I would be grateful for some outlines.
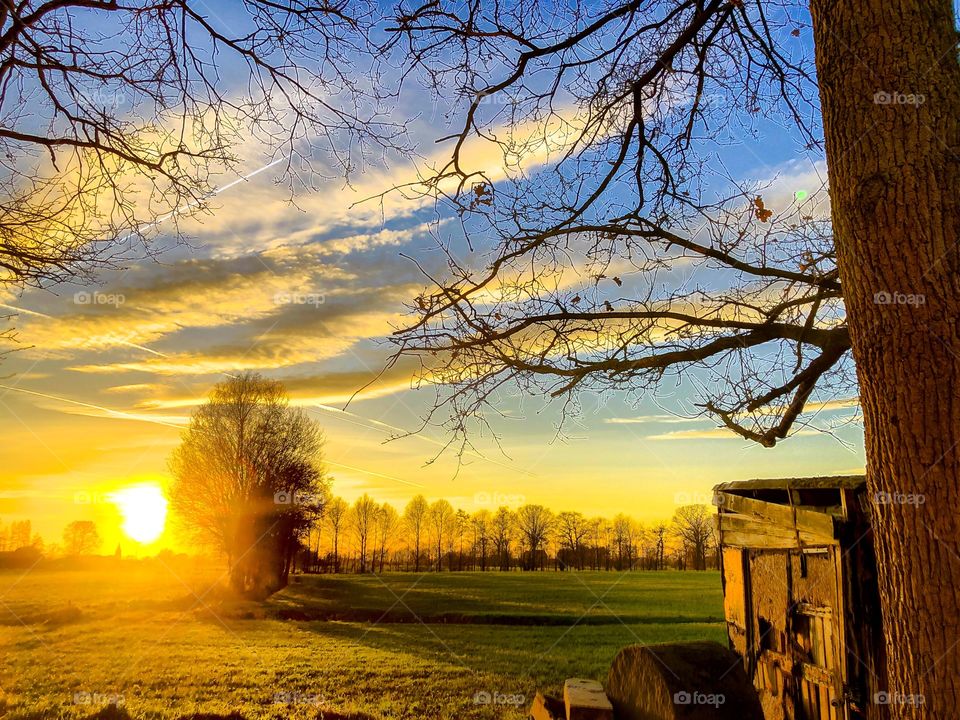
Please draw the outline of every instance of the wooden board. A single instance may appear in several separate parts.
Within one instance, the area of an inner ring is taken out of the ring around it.
[[[779,525],[753,517],[723,512],[719,516],[720,541],[723,546],[763,549],[798,549],[805,547],[839,545],[838,539],[802,530],[796,530],[792,527]]]
[[[753,499],[726,492],[716,492],[714,501],[723,511],[752,517],[791,529],[795,527],[800,530],[832,540],[836,538],[836,529],[833,515],[808,508],[790,506]]]
[[[566,711],[566,720],[613,720],[613,707],[599,682],[589,679],[571,678],[564,681],[564,700]]]

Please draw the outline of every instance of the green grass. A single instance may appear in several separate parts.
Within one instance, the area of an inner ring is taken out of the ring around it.
[[[0,716],[5,720],[37,720],[41,718],[156,719],[203,717],[251,720],[262,718],[522,718],[537,687],[556,691],[566,676],[603,678],[616,652],[627,644],[703,639],[725,642],[719,578],[716,573],[463,573],[304,577],[263,605],[224,599],[210,570],[129,565],[116,572],[0,572]],[[523,705],[481,705],[472,700],[478,691],[525,698]],[[119,710],[96,704],[111,696],[124,698]],[[93,704],[75,704],[76,693],[89,693]],[[345,620],[284,620],[283,616],[304,618],[341,617]]]
[[[387,574],[383,576],[303,576],[269,602],[285,616],[379,620],[386,611],[389,621],[423,621],[536,624],[616,624],[716,622],[723,621],[719,581],[713,573],[539,573],[475,573]]]

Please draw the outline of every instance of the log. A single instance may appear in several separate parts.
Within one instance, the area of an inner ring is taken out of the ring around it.
[[[617,655],[610,669],[605,690],[612,703],[617,720],[763,720],[759,699],[743,668],[742,662],[738,655],[720,644],[707,641],[627,646]]]

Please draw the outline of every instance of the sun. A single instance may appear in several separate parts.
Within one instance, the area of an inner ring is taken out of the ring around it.
[[[161,488],[155,484],[141,484],[124,488],[112,493],[111,499],[117,506],[122,516],[121,528],[127,536],[138,542],[146,544],[157,540],[164,531],[167,512],[167,500]]]

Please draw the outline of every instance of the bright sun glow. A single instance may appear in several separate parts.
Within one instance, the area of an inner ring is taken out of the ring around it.
[[[122,516],[122,530],[129,537],[141,543],[149,543],[155,541],[163,533],[167,512],[167,501],[160,487],[154,484],[142,484],[121,489],[112,494],[111,499],[118,507]]]

